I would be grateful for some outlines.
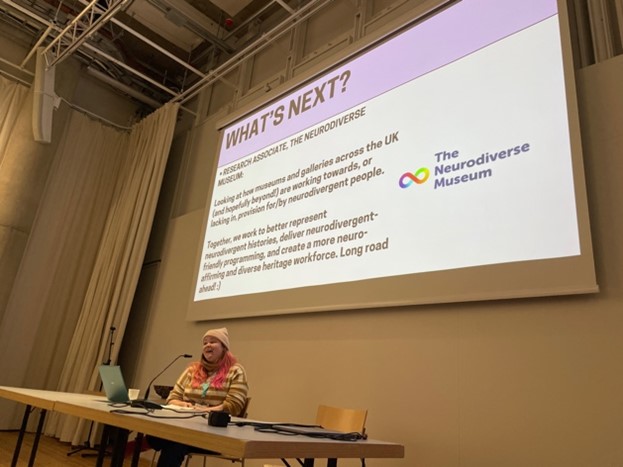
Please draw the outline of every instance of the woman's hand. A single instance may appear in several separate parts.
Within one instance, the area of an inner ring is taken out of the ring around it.
[[[199,404],[191,404],[190,407],[197,411],[209,412],[221,410],[222,406],[223,405],[215,406],[211,406]]]
[[[199,404],[195,404],[191,402],[187,401],[179,400],[176,399],[169,401],[169,404],[185,408],[191,408],[198,411],[210,412],[213,411],[219,411],[223,409],[223,404],[216,406],[211,406]]]
[[[211,412],[213,409],[214,408],[206,405],[196,404],[195,406],[194,404],[194,409],[198,411]]]
[[[190,402],[181,400],[171,400],[169,403],[169,404],[186,408],[190,408],[194,407],[194,404]]]

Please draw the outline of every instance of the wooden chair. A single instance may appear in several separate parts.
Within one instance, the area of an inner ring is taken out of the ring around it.
[[[319,405],[317,411],[316,419],[315,423],[328,430],[337,431],[345,433],[358,433],[365,436],[365,425],[367,417],[367,409],[358,409],[340,408],[323,405]],[[274,467],[291,466],[285,459],[282,459],[283,465],[264,464],[264,467]],[[327,459],[327,466],[337,466],[337,460],[335,459]],[[365,467],[365,459],[361,458],[361,466]],[[299,459],[296,460],[303,466],[303,462]]]

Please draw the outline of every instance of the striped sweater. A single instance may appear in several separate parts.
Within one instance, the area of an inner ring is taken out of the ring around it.
[[[223,403],[223,410],[234,416],[240,416],[246,401],[248,390],[248,385],[244,368],[238,362],[230,368],[222,388],[218,389],[210,384],[210,377],[205,381],[203,387],[194,388],[190,385],[193,379],[193,369],[192,365],[185,370],[178,379],[170,393],[167,399],[167,403],[173,400],[178,400],[190,402],[196,404],[214,406]]]

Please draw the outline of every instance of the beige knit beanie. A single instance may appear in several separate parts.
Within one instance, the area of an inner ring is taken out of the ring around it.
[[[211,336],[216,338],[229,350],[230,346],[228,332],[227,328],[223,328],[213,329],[209,330],[203,335],[204,340],[206,336]]]

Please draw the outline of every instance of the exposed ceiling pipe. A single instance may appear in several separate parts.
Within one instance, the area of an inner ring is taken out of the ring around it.
[[[32,82],[30,82],[26,79],[15,74],[7,70],[0,68],[0,74],[2,74],[29,87],[31,86]],[[19,70],[20,74],[24,74],[34,79],[34,73],[21,67],[21,66],[15,64],[5,59],[0,57],[0,63],[3,63],[17,70]]]
[[[231,46],[218,37],[221,27],[184,0],[146,0],[152,5],[164,13],[165,15],[174,12],[179,21],[184,27],[203,39],[211,43],[218,48],[228,54],[236,52]],[[216,31],[210,31],[212,24],[212,29],[216,29]]]
[[[125,24],[113,17],[109,21],[134,36],[156,50],[185,68],[200,77],[204,76],[204,73],[165,49]],[[86,0],[80,0],[80,3],[87,4]]]
[[[104,82],[126,94],[150,106],[155,109],[163,105],[159,102],[146,96],[133,88],[117,81],[104,73],[91,67],[86,67],[87,74],[88,74]]]
[[[273,0],[281,6],[287,11],[291,14],[294,14],[295,10],[294,10],[290,7],[282,0]]]
[[[31,49],[20,65],[19,67],[23,69],[30,59],[35,55],[37,50],[42,44],[45,40],[50,34],[53,29],[53,26],[48,26],[45,32],[41,36],[36,43]]]

